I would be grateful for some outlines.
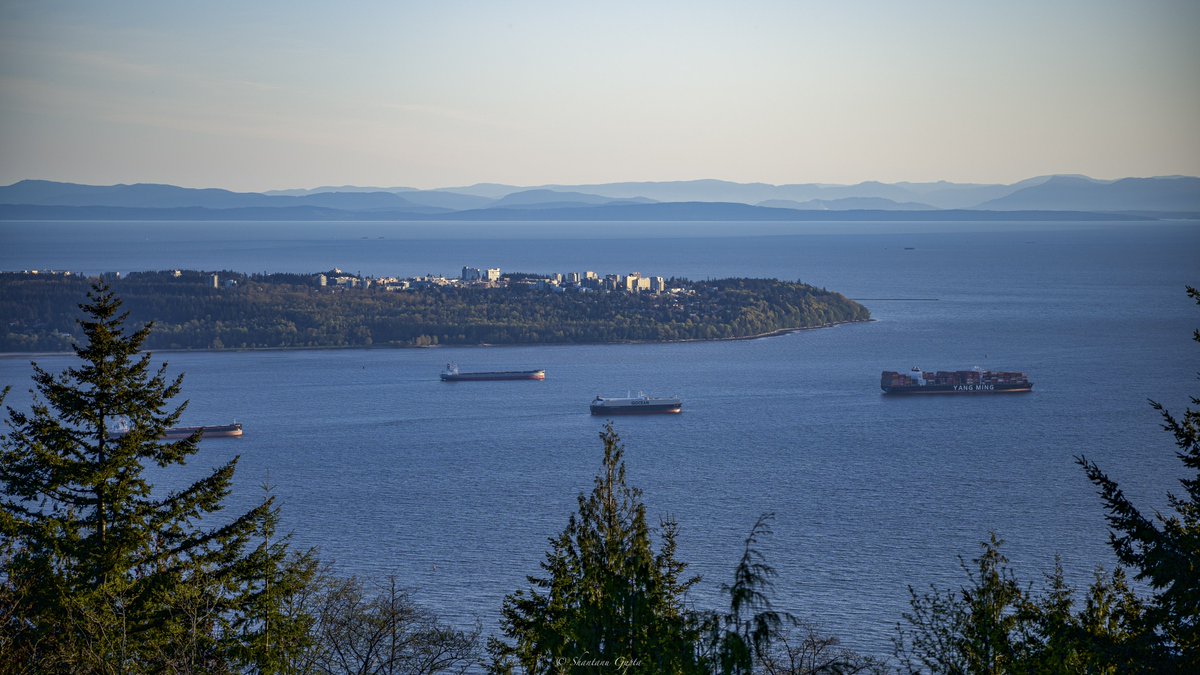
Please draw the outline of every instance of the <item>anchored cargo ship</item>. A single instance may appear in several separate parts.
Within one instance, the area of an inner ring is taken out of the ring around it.
[[[234,423],[226,425],[214,425],[179,427],[167,428],[158,438],[162,440],[179,440],[188,438],[197,431],[202,431],[202,438],[239,437],[243,435],[243,427],[241,423]],[[119,429],[111,432],[110,436],[114,438],[121,438],[128,433],[127,429]]]
[[[637,397],[629,396],[622,398],[606,398],[598,395],[590,404],[591,415],[653,414],[676,414],[681,412],[682,405],[680,400],[676,397],[664,398],[654,398],[640,393]]]
[[[202,431],[202,438],[229,437],[239,437],[243,435],[243,428],[241,423],[234,423],[227,425],[185,427],[175,427],[167,429],[164,433],[161,438],[166,439],[180,439],[187,438],[197,431]]]
[[[488,381],[511,380],[545,380],[545,373],[543,369],[524,371],[495,371],[473,372],[460,372],[456,364],[447,364],[446,368],[440,375],[441,381]]]
[[[1015,393],[1030,392],[1033,386],[1024,373],[1018,372],[984,371],[978,370],[924,372],[914,367],[908,374],[891,371],[883,371],[881,378],[881,387],[884,393],[893,394],[961,394],[984,393]]]

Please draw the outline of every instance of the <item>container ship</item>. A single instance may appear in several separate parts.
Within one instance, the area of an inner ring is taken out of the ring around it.
[[[984,393],[1015,393],[1030,392],[1033,386],[1024,373],[1017,372],[984,371],[978,370],[924,372],[915,367],[907,374],[885,370],[881,377],[881,387],[884,393],[891,394],[961,394]]]
[[[629,396],[622,398],[609,398],[598,396],[591,402],[590,409],[592,415],[662,414],[677,414],[681,412],[682,406],[680,399],[675,397],[665,398],[650,397],[644,394],[640,394],[636,396]]]
[[[440,375],[441,380],[449,382],[460,381],[490,381],[513,380],[545,380],[545,374],[543,369],[524,371],[494,371],[472,372],[461,372],[455,364],[447,364],[446,368]]]

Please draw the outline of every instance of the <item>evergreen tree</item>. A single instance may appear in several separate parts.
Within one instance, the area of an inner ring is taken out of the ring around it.
[[[696,612],[691,619],[698,628],[697,655],[701,672],[725,675],[749,675],[756,672],[771,675],[852,675],[858,673],[882,674],[890,672],[885,663],[841,647],[839,638],[819,633],[814,626],[803,623],[790,613],[774,609],[770,597],[777,574],[759,548],[761,539],[771,533],[770,522],[775,514],[767,513],[758,518],[745,541],[742,555],[735,569],[732,584],[723,584],[721,590],[728,597],[729,607],[721,612]]]
[[[74,350],[83,363],[55,376],[33,363],[35,397],[29,414],[9,408],[8,431],[0,442],[0,557],[4,587],[0,592],[0,620],[5,621],[0,647],[5,670],[51,672],[172,672],[280,671],[306,640],[309,617],[281,612],[285,599],[304,587],[315,564],[309,555],[289,556],[286,538],[276,537],[277,510],[271,498],[235,518],[217,517],[232,483],[237,457],[182,490],[157,495],[143,473],[151,463],[163,468],[181,465],[197,452],[200,434],[174,442],[160,441],[165,430],[177,423],[187,404],[171,404],[182,388],[182,376],[168,379],[165,364],[154,371],[149,354],[139,352],[152,326],[126,334],[120,302],[106,285],[94,284],[79,323],[86,341]],[[113,433],[119,423],[128,429]]]
[[[1136,660],[1117,658],[1115,650],[1127,648],[1135,637],[1129,628],[1137,622],[1142,608],[1125,581],[1124,573],[1118,568],[1111,576],[1098,569],[1081,608],[1074,600],[1075,591],[1066,584],[1060,562],[1056,560],[1054,572],[1047,576],[1047,589],[1037,594],[1021,584],[1008,568],[1007,558],[999,551],[1003,543],[993,532],[971,570],[965,563],[961,564],[970,582],[954,593],[934,589],[920,596],[910,588],[912,611],[903,615],[907,626],[898,624],[894,647],[902,669],[911,673],[973,674],[978,673],[1126,673],[1138,665]]]
[[[640,491],[626,485],[623,448],[610,424],[600,434],[604,449],[603,465],[590,495],[579,495],[577,514],[572,514],[565,530],[552,540],[542,566],[546,577],[528,577],[530,588],[505,597],[502,613],[502,632],[511,642],[494,638],[489,641],[494,670],[534,673],[586,672],[677,673],[695,670],[695,633],[683,606],[684,593],[698,578],[682,580],[685,565],[675,559],[676,524],[663,522],[659,552],[654,552]]]
[[[729,611],[720,614],[712,613],[699,618],[704,638],[700,643],[703,664],[707,671],[733,675],[754,673],[754,666],[767,660],[772,642],[782,636],[785,624],[795,626],[798,622],[791,614],[774,610],[769,596],[776,573],[758,548],[760,538],[771,533],[769,522],[775,514],[763,514],[755,523],[745,541],[743,554],[735,570],[733,585],[722,585],[722,590],[729,598]]]
[[[972,571],[965,562],[961,564],[971,583],[954,592],[942,592],[935,589],[921,596],[910,587],[912,612],[903,614],[909,628],[897,625],[898,635],[895,639],[895,654],[908,672],[997,674],[1022,671],[1018,666],[1022,653],[1019,637],[1022,617],[1020,611],[1027,600],[1025,594],[1007,567],[1007,560],[1000,552],[1001,542],[994,533],[983,545],[983,553],[973,561],[977,571]]]
[[[1129,501],[1117,483],[1111,479],[1094,463],[1081,456],[1077,458],[1090,480],[1098,486],[1108,514],[1111,544],[1119,561],[1135,570],[1135,577],[1149,585],[1154,592],[1141,625],[1142,642],[1138,651],[1124,654],[1158,669],[1200,672],[1200,410],[1188,408],[1181,418],[1176,418],[1159,403],[1152,401],[1151,405],[1162,415],[1164,429],[1172,434],[1179,449],[1177,456],[1192,474],[1180,481],[1184,491],[1182,495],[1168,494],[1168,504],[1175,513],[1146,515]],[[1187,294],[1200,304],[1200,292],[1189,286]],[[1191,397],[1192,405],[1200,405],[1200,398]],[[1200,343],[1200,329],[1192,337]]]
[[[1139,665],[1136,661],[1119,658],[1118,651],[1127,648],[1136,638],[1130,627],[1138,622],[1142,611],[1141,604],[1127,584],[1123,568],[1118,568],[1109,576],[1099,567],[1095,572],[1094,581],[1080,607],[1075,601],[1075,590],[1066,584],[1060,559],[1056,559],[1054,573],[1047,575],[1048,589],[1039,597],[1030,597],[1019,615],[1019,639],[1023,645],[1024,658],[1020,670],[1027,672],[1052,673],[1091,673],[1111,675],[1138,671]]]

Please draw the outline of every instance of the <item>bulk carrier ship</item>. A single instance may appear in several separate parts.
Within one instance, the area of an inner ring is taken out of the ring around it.
[[[545,371],[541,369],[526,371],[492,371],[470,372],[460,372],[456,364],[447,364],[446,368],[440,375],[441,380],[449,382],[466,381],[491,381],[514,380],[545,380]]]
[[[229,437],[240,437],[244,433],[242,423],[234,423],[226,425],[216,425],[185,427],[175,427],[166,429],[161,437],[163,439],[182,439],[187,438],[197,431],[202,431],[202,438]]]
[[[202,432],[202,438],[240,437],[244,433],[242,423],[235,423],[224,425],[188,426],[166,428],[158,438],[158,440],[179,440],[188,438],[197,431]],[[129,433],[128,428],[124,426],[110,432],[109,436],[114,439],[120,439]]]
[[[984,393],[1017,393],[1030,392],[1033,386],[1024,373],[1018,372],[983,371],[979,370],[924,372],[915,367],[907,374],[891,371],[883,371],[881,378],[881,388],[885,394],[961,394]]]

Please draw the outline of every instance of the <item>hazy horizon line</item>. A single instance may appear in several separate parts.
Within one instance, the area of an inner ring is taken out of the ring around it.
[[[31,181],[70,184],[94,187],[109,187],[143,185],[160,185],[191,189],[215,189],[233,192],[260,193],[293,190],[312,190],[324,188],[335,188],[377,189],[383,191],[399,189],[419,191],[452,191],[459,188],[472,188],[480,186],[498,186],[524,188],[535,188],[600,186],[633,183],[646,184],[660,184],[713,182],[740,185],[763,185],[775,187],[803,185],[839,187],[869,184],[899,185],[906,184],[933,184],[942,183],[965,186],[1010,185],[1041,178],[1066,177],[1082,177],[1093,181],[1109,183],[1127,179],[1151,179],[1200,178],[1200,176],[1184,174],[1127,175],[1103,178],[1081,173],[1042,173],[1008,182],[992,182],[945,179],[923,180],[892,180],[866,179],[855,182],[794,181],[773,183],[765,181],[743,181],[711,177],[676,179],[642,179],[572,182],[514,183],[495,181],[480,181],[432,187],[420,187],[413,185],[386,185],[378,182],[361,184],[329,182],[310,186],[277,187],[257,189],[226,187],[214,185],[195,185],[157,180],[143,180],[107,183],[48,178],[23,178],[3,186],[8,187],[22,182]]]

